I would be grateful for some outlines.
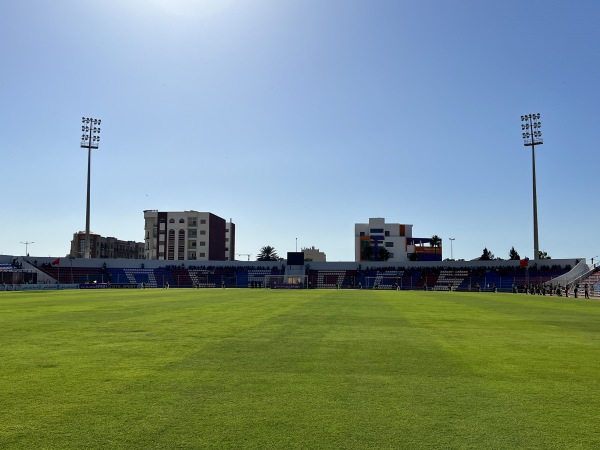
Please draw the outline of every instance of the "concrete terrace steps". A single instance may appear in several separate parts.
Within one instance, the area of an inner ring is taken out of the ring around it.
[[[465,280],[468,277],[469,273],[467,270],[440,270],[438,278],[432,290],[454,290],[460,286]]]
[[[391,270],[393,271],[385,271],[379,272],[375,278],[375,283],[378,287],[378,289],[393,289],[400,285],[400,281],[405,271]]]
[[[130,284],[139,284],[144,283],[148,287],[157,287],[158,285],[155,275],[154,269],[128,268],[124,268],[126,269],[122,269],[126,277]]]
[[[343,270],[329,270],[327,271],[318,271],[317,273],[316,288],[331,288],[342,287],[345,283],[345,279],[351,274],[355,271]]]
[[[194,286],[205,287],[218,287],[214,279],[214,273],[205,269],[188,269],[189,276]],[[211,277],[213,278],[211,281]]]
[[[580,290],[583,291],[583,287],[586,283],[589,287],[589,292],[590,296],[596,298],[600,297],[600,271],[598,270],[589,276],[580,282]]]

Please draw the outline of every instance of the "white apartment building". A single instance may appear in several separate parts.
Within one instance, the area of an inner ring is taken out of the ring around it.
[[[431,246],[432,238],[419,238],[413,237],[413,225],[394,223],[386,223],[384,218],[370,218],[368,223],[355,223],[355,262],[381,261],[377,255],[381,248],[389,252],[388,262],[403,262],[411,260],[432,261],[442,261],[442,248],[440,243],[435,247]]]
[[[412,249],[407,248],[407,237],[412,238],[412,225],[404,225],[397,223],[385,223],[385,218],[370,218],[368,223],[355,223],[355,261],[357,262],[373,260],[372,254],[376,252],[381,248],[385,248],[390,254],[388,261],[408,261],[409,259],[407,255]]]
[[[145,251],[146,259],[174,261],[178,260],[207,261],[233,261],[235,253],[235,224],[226,221],[220,217],[208,212],[189,211],[169,212],[160,212],[156,210],[144,210],[145,226]]]

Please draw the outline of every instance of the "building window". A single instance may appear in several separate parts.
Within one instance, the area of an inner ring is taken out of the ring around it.
[[[189,225],[189,226],[196,227],[197,225],[197,220],[195,219],[191,219]]]
[[[179,221],[179,223],[185,223],[185,219],[184,218],[180,218]]]
[[[205,257],[206,256],[205,253],[199,253],[199,257]]]
[[[202,224],[206,224],[206,219],[201,219],[200,223]]]
[[[365,236],[365,232],[360,232],[359,236],[360,235],[361,236]]]
[[[196,238],[197,236],[197,230],[189,230],[189,237],[192,238]]]
[[[394,247],[394,242],[385,242],[385,247]]]
[[[372,228],[374,229],[370,229],[370,234],[383,234],[384,232],[384,230],[379,228]]]
[[[175,230],[172,229],[168,231],[167,256],[167,260],[174,260],[175,244]]]
[[[200,230],[200,235],[206,235],[206,230]]]
[[[385,236],[387,236],[385,237],[390,236],[390,232],[389,231],[385,231]]]
[[[169,219],[169,223],[175,223],[175,219],[174,218],[170,218],[172,219]]]
[[[206,244],[204,241],[200,241],[199,245],[201,246],[205,246]]]
[[[178,260],[184,260],[185,244],[185,231],[183,230],[179,230],[178,237]]]

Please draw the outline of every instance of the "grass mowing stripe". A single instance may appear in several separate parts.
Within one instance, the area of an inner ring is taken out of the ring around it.
[[[218,373],[227,386],[244,385],[246,394],[235,400],[226,401],[223,408],[218,407],[213,420],[206,428],[218,431],[213,444],[244,439],[260,449],[270,443],[263,438],[270,437],[256,419],[261,418],[271,427],[274,423],[282,432],[280,446],[291,447],[300,441],[304,447],[318,447],[323,441],[335,446],[343,446],[350,442],[357,447],[395,448],[399,445],[410,447],[444,447],[471,439],[478,444],[484,443],[468,425],[474,416],[460,414],[460,407],[470,406],[459,397],[447,394],[451,390],[473,391],[469,371],[457,382],[458,374],[445,353],[434,348],[428,338],[397,316],[378,295],[371,298],[346,298],[334,291],[306,306],[306,314],[295,309],[289,321],[283,316],[278,316],[263,330],[255,330],[249,335],[239,336],[239,340],[223,343],[218,349],[218,354],[237,354],[241,357],[229,366],[220,365],[214,369],[215,380]],[[501,436],[506,447],[515,447],[514,435],[508,433]],[[209,397],[201,397],[209,405],[218,404]],[[251,371],[244,370],[240,380],[240,367],[253,367]],[[306,333],[307,320],[312,331]]]
[[[542,442],[541,447],[586,448],[598,446],[599,434],[590,432],[600,407],[597,376],[599,372],[598,304],[584,304],[578,314],[573,305],[558,304],[559,310],[571,310],[563,324],[556,310],[557,302],[543,297],[520,298],[528,301],[517,302],[514,296],[500,296],[492,294],[471,294],[449,293],[445,298],[436,296],[429,299],[428,312],[417,311],[412,318],[421,326],[428,327],[432,335],[437,336],[438,344],[476,373],[486,386],[498,392],[498,403],[505,402],[504,409],[511,410],[514,417],[519,417],[520,427],[528,433],[525,447],[530,447],[529,441]],[[578,320],[586,326],[573,326]]]
[[[595,372],[598,349],[592,338],[598,311],[529,298],[527,305],[505,295],[374,291],[152,290],[144,291],[53,292],[48,295],[3,292],[0,296],[0,382],[9,388],[0,392],[0,439],[1,448],[517,448],[596,448],[600,440],[590,417],[599,410]],[[540,344],[561,337],[562,347],[545,354]]]
[[[465,362],[465,355],[448,350],[452,346],[438,330],[439,326],[452,328],[457,319],[452,312],[446,311],[448,304],[445,293],[421,293],[417,296],[400,293],[381,293],[391,306],[395,308],[407,323],[407,332],[416,346],[412,363],[412,377],[402,376],[397,382],[408,385],[408,390],[414,394],[409,397],[407,408],[418,413],[416,434],[422,439],[410,443],[419,448],[523,448],[527,438],[520,426],[520,418],[511,412],[510,403],[503,402],[497,392],[489,386],[471,366]],[[428,436],[423,441],[422,436]]]
[[[209,429],[213,445],[243,441],[255,448],[265,448],[277,441],[278,447],[295,448],[303,447],[318,448],[325,443],[337,446],[350,442],[365,447],[359,433],[361,429],[369,430],[367,442],[374,444],[372,431],[363,424],[373,419],[372,414],[364,415],[363,397],[365,386],[362,380],[368,376],[361,371],[366,367],[364,358],[358,358],[357,347],[363,341],[355,336],[349,348],[343,330],[361,318],[347,314],[355,305],[330,292],[323,291],[323,295],[317,297],[311,293],[312,301],[268,321],[262,328],[249,330],[235,339],[225,341],[215,348],[216,355],[236,354],[236,358],[225,362],[219,357],[207,359],[216,362],[211,371],[214,380],[221,379],[224,385],[242,387],[225,393],[227,401],[222,401],[222,393],[214,386],[208,391],[201,391],[198,398],[190,399],[193,404],[202,404],[211,411],[203,428]],[[368,399],[373,404],[377,403],[377,392],[370,393],[374,385],[370,385]],[[287,301],[288,293],[277,293],[277,301]],[[268,431],[276,427],[278,431],[275,435]]]
[[[144,430],[140,425],[151,415],[152,390],[169,364],[177,365],[189,352],[196,352],[204,345],[227,336],[239,333],[239,327],[254,326],[261,318],[288,306],[271,302],[259,311],[248,311],[247,307],[253,305],[238,297],[227,296],[218,291],[176,291],[148,290],[141,294],[121,295],[107,299],[98,293],[66,297],[77,301],[52,304],[52,299],[61,297],[50,296],[39,306],[46,312],[32,311],[34,317],[8,323],[2,329],[2,342],[18,344],[12,356],[0,350],[7,376],[12,375],[14,379],[6,393],[18,407],[11,410],[17,415],[20,427],[30,424],[29,430],[44,433],[44,429],[52,429],[62,420],[79,420],[80,436],[85,436],[85,425],[94,426],[98,419],[103,425],[107,418],[100,412],[113,410],[113,427],[118,430],[133,429]],[[119,411],[130,409],[136,402],[140,405],[135,414],[128,412],[125,418]],[[82,317],[80,311],[99,311],[96,315]],[[51,342],[52,351],[44,342]],[[91,420],[87,425],[81,418]],[[91,429],[89,435],[98,435]],[[90,410],[86,406],[97,404]]]

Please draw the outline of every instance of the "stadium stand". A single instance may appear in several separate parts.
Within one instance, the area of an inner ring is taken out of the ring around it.
[[[315,270],[309,270],[308,278],[310,287],[322,289],[323,288],[328,289],[343,288],[348,288],[353,287],[354,282],[353,277],[356,271],[348,270],[323,270],[319,271]]]
[[[37,283],[37,274],[29,270],[25,270],[18,265],[7,263],[0,263],[0,285],[11,284],[18,284]]]
[[[59,283],[70,284],[74,283],[78,284],[95,283],[102,283],[108,281],[107,274],[103,268],[74,267],[60,267],[48,265],[42,265],[37,267],[40,270],[55,280]]]
[[[600,274],[585,264],[578,266],[578,260],[571,260],[550,266],[537,262],[527,267],[520,267],[512,262],[489,263],[480,265],[468,264],[461,266],[457,264],[439,265],[427,263],[396,266],[375,265],[368,267],[350,263],[312,264],[292,273],[291,269],[283,265],[267,265],[260,263],[243,265],[233,264],[224,264],[212,266],[159,265],[155,262],[109,261],[83,261],[66,259],[60,264],[55,264],[51,258],[45,258],[43,264],[22,260],[33,275],[23,279],[30,280],[39,275],[42,283],[79,284],[103,283],[115,287],[177,287],[181,288],[220,287],[254,288],[259,287],[285,287],[293,279],[293,283],[316,289],[357,289],[463,291],[492,291],[511,292],[517,285],[520,293],[533,286],[547,286],[561,284],[588,284],[591,295],[600,295]],[[0,281],[11,282],[16,266],[3,261],[0,265]],[[570,270],[573,263],[583,270]],[[94,268],[89,264],[97,264]]]
[[[436,283],[432,289],[435,290],[463,290],[467,287],[467,283],[464,283],[468,276],[469,271],[465,270],[441,270],[437,279]]]
[[[584,287],[587,285],[590,297],[599,298],[600,296],[600,267],[596,267],[591,271],[580,279],[577,282],[582,290],[586,288]]]
[[[108,281],[112,284],[123,285],[144,285],[144,287],[163,287],[166,282],[172,283],[172,278],[168,272],[161,268],[156,269],[134,268],[111,268],[107,270],[109,275]]]

